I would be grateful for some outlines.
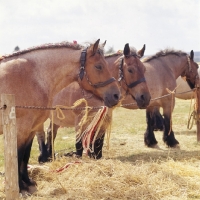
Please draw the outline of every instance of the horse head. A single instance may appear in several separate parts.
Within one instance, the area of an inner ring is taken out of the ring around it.
[[[88,48],[83,50],[81,56],[81,66],[79,76],[80,82],[79,82],[81,87],[82,87],[86,90],[91,91],[96,95],[104,100],[106,106],[111,107],[117,105],[121,97],[120,91],[117,83],[114,77],[112,77],[108,69],[108,64],[105,59],[103,49],[104,45],[99,45],[99,43],[100,39],[95,42],[95,43],[90,45]]]
[[[194,54],[193,50],[191,50],[190,55],[191,56],[187,56],[187,67],[185,71],[181,76],[183,77],[184,75],[186,78],[186,80],[191,89],[195,88],[198,84],[199,87],[199,80],[198,69],[198,65],[194,60]]]
[[[124,58],[122,58],[121,71],[122,69],[124,81],[122,83],[124,88],[132,97],[137,103],[138,107],[141,108],[145,108],[149,105],[151,97],[146,82],[144,75],[145,70],[145,66],[143,64],[140,60],[140,59],[143,55],[145,50],[145,44],[142,49],[137,52],[135,49],[130,49],[129,44],[127,43],[124,48],[123,55],[124,53]]]

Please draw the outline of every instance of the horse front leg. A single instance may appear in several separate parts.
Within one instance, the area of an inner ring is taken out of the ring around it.
[[[149,147],[153,147],[157,144],[157,140],[156,139],[153,131],[154,129],[153,111],[153,110],[152,106],[151,108],[147,108],[146,111],[146,116],[147,128],[145,133],[144,134],[144,139],[145,145]]]
[[[154,130],[155,131],[163,131],[164,129],[164,120],[160,112],[160,107],[155,106],[153,110],[152,116],[154,123],[153,122]]]
[[[50,121],[50,124],[47,130],[47,140],[46,147],[47,151],[48,159],[52,159],[52,124]],[[57,133],[58,129],[60,126],[55,124],[53,124],[53,143],[54,143]]]
[[[76,150],[76,157],[80,158],[81,156],[82,158],[83,151],[83,147],[81,139],[80,141],[76,142],[75,146]]]
[[[19,146],[17,151],[18,155],[18,177],[19,181],[18,179],[19,183],[19,192],[23,194],[24,192],[28,192],[28,184],[27,186],[23,180],[22,181],[23,172],[25,167],[23,161],[24,156],[26,147],[25,148],[25,144],[21,145],[20,148]]]
[[[170,123],[171,119],[171,111],[166,112],[164,109],[164,125],[163,140],[169,148],[170,147],[177,147],[175,146],[179,144],[179,143],[175,138],[174,131],[173,133],[172,127],[172,123]]]
[[[102,134],[101,132],[102,136],[101,137],[95,140],[94,147],[94,152],[89,152],[88,154],[90,158],[98,159],[102,158],[102,151],[104,142],[105,134],[105,130]]]
[[[19,172],[19,182],[20,192],[25,193],[23,192],[27,192],[31,194],[37,190],[35,186],[36,186],[36,182],[30,179],[28,173],[28,163],[30,156],[31,150],[33,139],[34,138],[28,140],[30,141],[26,144],[25,149],[24,147],[19,150],[18,149],[18,154]]]

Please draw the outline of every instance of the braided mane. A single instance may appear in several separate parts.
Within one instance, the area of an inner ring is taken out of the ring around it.
[[[166,50],[162,50],[158,52],[154,55],[147,57],[142,60],[144,62],[148,62],[154,59],[156,59],[164,56],[171,55],[179,56],[183,56],[187,55],[187,53],[180,50],[168,49],[164,49]]]

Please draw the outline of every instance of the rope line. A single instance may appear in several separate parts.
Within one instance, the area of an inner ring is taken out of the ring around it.
[[[56,112],[60,112],[60,110],[80,110],[91,109],[95,110],[95,109],[97,110],[102,108],[102,106],[91,107],[85,106],[87,107],[77,107],[75,106],[69,107],[61,105],[59,105],[55,107],[50,107],[34,106],[22,106],[16,105],[15,107],[19,109],[23,108],[24,109],[32,109],[49,110],[59,110],[59,111]],[[170,93],[159,97],[154,98],[149,101],[153,101],[164,98],[172,94],[170,94]],[[128,104],[122,104],[118,107],[126,107],[137,104],[135,103],[130,103]],[[192,89],[184,92],[176,93],[174,94],[182,94],[190,92],[195,90],[196,89]],[[0,110],[6,109],[6,105],[0,107]],[[58,107],[60,108],[57,108]]]
[[[97,110],[102,108],[102,106],[90,107],[89,106],[83,107],[69,107],[61,105],[57,105],[59,106],[59,108],[55,107],[50,107],[34,106],[22,106],[16,105],[15,107],[19,109],[23,108],[24,109],[32,109],[49,110],[59,110],[60,113],[60,110],[85,110],[86,108],[95,110],[95,109]],[[167,95],[163,95],[163,96],[152,99],[150,100],[153,101],[164,98],[172,94],[165,94]],[[118,107],[126,107],[137,104],[135,103],[132,103],[128,104],[123,104]],[[193,89],[191,90],[189,90],[184,92],[178,93],[174,93],[177,94],[182,94],[187,93],[195,90]],[[0,110],[6,109],[6,105],[5,105],[1,107],[0,106]]]

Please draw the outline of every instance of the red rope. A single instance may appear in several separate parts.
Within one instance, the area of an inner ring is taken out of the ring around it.
[[[69,167],[71,165],[83,163],[80,161],[76,161],[72,163],[68,163],[64,165],[64,166],[57,169],[54,171],[58,173]]]
[[[102,119],[102,118],[104,115],[107,109],[108,108],[104,107],[103,106],[101,114],[97,122],[93,128],[87,131],[87,133],[85,133],[82,139],[82,144],[84,149],[87,149],[87,151],[89,150],[88,147],[92,142],[94,138],[95,132],[99,124]],[[89,140],[89,144],[88,143],[88,138]]]

